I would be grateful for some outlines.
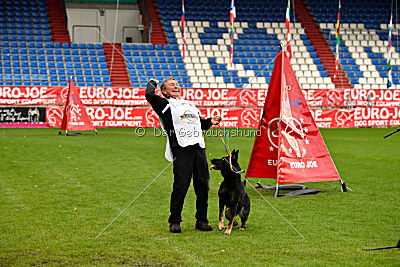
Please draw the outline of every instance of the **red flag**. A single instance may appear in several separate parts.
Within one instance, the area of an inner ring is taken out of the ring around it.
[[[278,144],[280,113],[280,102],[281,94],[280,90],[272,90],[272,88],[280,88],[282,71],[281,64],[282,57],[278,56],[275,60],[275,62],[269,85],[270,90],[267,91],[266,101],[264,102],[263,115],[257,132],[246,175],[246,177],[276,178],[277,172]]]
[[[341,179],[332,160],[321,135],[318,128],[315,123],[286,53],[280,53],[276,59],[264,108],[264,114],[259,129],[259,133],[256,137],[247,172],[245,177],[277,178],[277,184],[286,183],[296,183],[330,181]]]
[[[96,131],[86,111],[86,109],[82,103],[77,89],[74,84],[71,78],[70,80],[68,94],[62,120],[61,129],[59,130],[73,131],[94,130]]]

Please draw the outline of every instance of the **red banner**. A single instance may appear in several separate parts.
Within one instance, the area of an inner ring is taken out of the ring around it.
[[[372,89],[368,90],[360,89],[321,89],[313,90],[302,90],[310,107],[344,107],[351,106],[356,107],[360,106],[367,107],[400,107],[400,90],[386,90]],[[266,89],[204,89],[184,88],[182,91],[182,96],[189,101],[194,101],[195,106],[204,107],[263,107],[266,93]],[[111,87],[92,87],[82,86],[78,88],[79,95],[84,105],[109,106],[150,106],[145,98],[145,88]],[[65,105],[68,87],[0,87],[0,105]]]
[[[93,123],[93,127],[160,127],[158,116],[151,108],[141,107],[87,107],[86,111]],[[257,128],[261,114],[261,109],[250,109],[228,108],[200,108],[203,118],[219,115],[223,117],[223,126],[230,128]],[[48,107],[46,110],[46,122],[49,127],[60,127],[63,116],[64,107]]]
[[[276,58],[271,78],[270,89],[265,102],[263,118],[258,130],[262,134],[256,136],[246,174],[246,177],[270,178],[277,179],[277,184],[286,183],[294,183],[315,182],[340,180],[340,177],[335,167],[318,128],[317,128],[286,53],[280,53]]]
[[[344,109],[312,109],[311,111],[314,117],[316,123],[319,128],[343,128],[366,127],[379,127],[400,126],[400,108],[388,108],[366,108]]]
[[[302,90],[310,107],[344,107],[348,106],[357,107],[400,107],[400,90],[388,90],[372,89],[368,90],[364,89],[334,89],[324,90],[319,89],[317,90]]]
[[[85,106],[82,103],[80,99],[76,88],[71,78],[69,82],[69,88],[67,96],[66,106],[63,113],[63,117],[61,126],[59,130],[72,131],[95,130],[92,123],[91,119],[88,117]]]
[[[318,128],[342,128],[365,127],[377,127],[400,126],[400,108],[358,108],[354,109],[310,109]],[[86,110],[95,127],[160,127],[158,117],[151,108],[141,107],[87,107]],[[203,118],[218,115],[222,116],[225,127],[232,128],[257,128],[260,120],[262,110],[255,108],[248,108],[244,109],[236,108],[200,108]],[[49,127],[59,127],[63,116],[63,107],[47,107],[46,112],[46,121]]]
[[[4,87],[0,86],[0,105],[58,105],[58,98],[60,87]]]
[[[150,106],[145,97],[145,88],[138,88],[98,87],[90,87],[80,86],[79,89],[79,96],[82,101],[83,105],[109,106]],[[60,104],[65,105],[67,94],[67,87],[65,88],[61,88],[60,97]]]

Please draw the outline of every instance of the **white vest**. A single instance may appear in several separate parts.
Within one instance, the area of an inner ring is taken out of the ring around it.
[[[182,147],[186,147],[192,145],[199,144],[200,148],[205,148],[205,144],[200,122],[201,115],[200,110],[192,103],[184,99],[180,99],[168,98],[169,104],[164,108],[163,113],[169,108],[171,109],[172,120],[175,133],[178,143]],[[173,161],[173,157],[168,138],[167,140],[165,156],[168,161]]]

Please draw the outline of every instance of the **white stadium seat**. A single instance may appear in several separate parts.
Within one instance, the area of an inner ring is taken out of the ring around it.
[[[247,71],[242,70],[238,71],[238,76],[241,77],[248,77],[246,76],[246,72]]]
[[[199,88],[205,88],[206,89],[210,88],[209,84],[207,83],[201,83],[200,85],[202,86]]]
[[[227,87],[225,83],[222,82],[217,84],[219,86],[216,88],[220,88],[225,89]]]
[[[201,83],[202,82],[206,82],[206,78],[204,76],[204,70],[200,69],[196,69],[195,72],[196,70],[196,74],[199,78],[199,82]],[[201,79],[204,78],[204,80]]]
[[[204,71],[205,76],[210,77],[214,77],[213,74],[214,73],[210,70],[208,69]]]
[[[224,80],[223,77],[219,76],[217,77],[215,77],[215,81],[220,84],[224,84]]]
[[[207,63],[202,63],[201,66],[202,69],[206,71],[210,69],[210,65]]]
[[[323,77],[323,79],[324,83],[329,84],[333,83],[332,82],[330,77]]]
[[[253,70],[247,70],[246,73],[246,77],[249,77],[250,78],[255,76],[255,74]]]
[[[207,82],[210,83],[215,83],[215,77],[207,77]]]
[[[300,84],[305,84],[307,81],[307,79],[303,77],[299,78],[298,76],[298,80]]]

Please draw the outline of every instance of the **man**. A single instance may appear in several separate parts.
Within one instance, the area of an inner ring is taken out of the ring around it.
[[[146,98],[160,118],[160,122],[168,137],[167,141],[166,156],[168,160],[173,161],[173,169],[174,177],[173,190],[171,196],[169,224],[170,222],[170,232],[175,233],[181,233],[180,221],[182,221],[181,216],[184,200],[190,184],[192,175],[193,175],[193,184],[196,196],[196,223],[195,228],[202,231],[211,231],[212,227],[208,223],[207,216],[209,183],[210,179],[209,172],[208,163],[205,151],[205,145],[202,130],[207,130],[213,125],[218,125],[222,119],[219,115],[212,118],[202,119],[200,112],[192,103],[181,98],[181,89],[176,79],[172,78],[168,78],[162,82],[160,88],[164,98],[154,94],[159,82],[151,78],[147,86],[146,93]]]

